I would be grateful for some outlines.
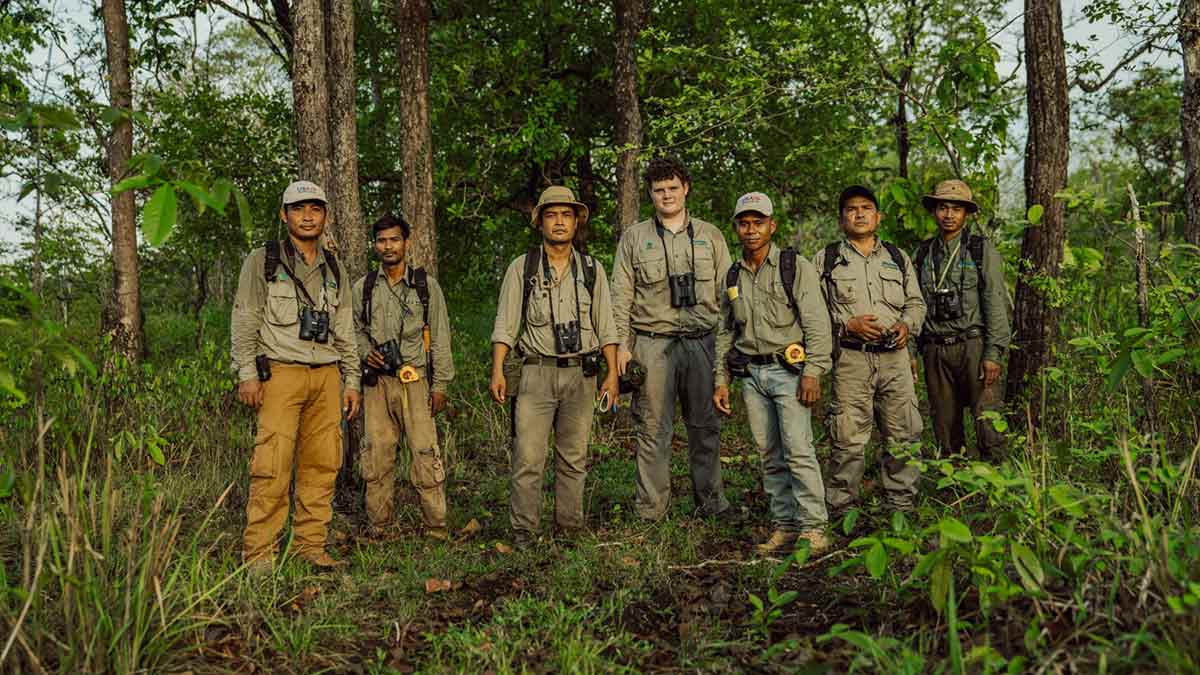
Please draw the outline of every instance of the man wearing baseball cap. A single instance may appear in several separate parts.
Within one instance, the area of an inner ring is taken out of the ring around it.
[[[257,410],[257,432],[251,461],[247,521],[243,539],[243,557],[251,574],[267,574],[273,569],[279,535],[287,519],[293,468],[295,473],[294,553],[319,568],[345,566],[325,550],[334,484],[342,455],[341,418],[352,419],[359,409],[359,373],[348,284],[342,284],[336,259],[318,244],[325,227],[327,202],[323,188],[309,181],[295,181],[284,190],[279,216],[288,231],[288,237],[253,250],[242,266],[231,318],[232,363],[239,379],[238,399]]]
[[[742,391],[753,438],[762,458],[763,486],[768,494],[774,531],[766,542],[756,546],[759,553],[790,552],[800,538],[809,542],[811,554],[822,552],[829,545],[824,532],[827,522],[825,491],[813,441],[811,408],[820,398],[820,377],[830,370],[832,341],[828,316],[815,267],[791,248],[781,250],[771,242],[777,228],[769,196],[753,191],[737,199],[733,219],[743,252],[725,275],[721,322],[717,328],[714,405],[724,415],[732,414],[729,387],[731,377],[742,379]]]
[[[919,444],[922,427],[906,345],[919,332],[926,311],[910,258],[896,247],[876,236],[882,216],[874,193],[867,187],[853,184],[842,192],[838,200],[839,221],[846,238],[825,247],[815,258],[837,345],[832,387],[831,430],[833,449],[826,497],[831,513],[837,515],[857,504],[865,465],[865,447],[877,418],[885,448],[881,451],[882,479],[886,504],[894,510],[908,510],[914,506],[919,470],[891,452],[897,444]]]
[[[940,182],[932,193],[923,197],[923,204],[935,218],[940,233],[921,243],[914,258],[921,289],[929,308],[918,344],[923,359],[935,437],[942,453],[956,453],[964,450],[963,408],[970,408],[975,425],[978,453],[984,460],[998,460],[1006,440],[981,413],[1002,410],[1003,402],[999,384],[1002,356],[1011,338],[1002,258],[991,240],[966,228],[967,215],[979,212],[968,184],[954,179]]]
[[[510,519],[514,542],[520,549],[530,546],[540,533],[543,476],[551,431],[555,437],[555,520],[561,535],[573,536],[585,528],[584,499],[588,443],[596,403],[605,408],[614,404],[619,393],[616,359],[617,336],[607,278],[602,265],[572,246],[578,226],[587,220],[589,211],[567,187],[553,186],[544,190],[531,216],[531,225],[540,231],[541,243],[509,264],[501,288],[492,337],[493,361],[490,391],[497,404],[509,400],[514,430],[510,480]],[[505,360],[514,349],[519,368],[514,372],[505,373]],[[602,358],[607,364],[607,374],[597,392],[596,382]]]

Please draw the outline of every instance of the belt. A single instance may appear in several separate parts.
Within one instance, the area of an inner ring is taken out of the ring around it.
[[[271,359],[270,362],[272,365],[291,366],[303,366],[312,369],[320,368],[328,366],[334,366],[338,365],[338,362],[323,363],[317,364],[311,364],[307,363],[282,361]]]
[[[982,336],[983,332],[980,328],[972,328],[957,334],[950,335],[922,334],[919,339],[922,346],[926,344],[931,344],[939,346],[949,346]]]
[[[534,365],[551,366],[559,368],[582,367],[581,357],[560,357],[538,356],[526,356],[523,362],[526,365]]]
[[[683,339],[701,339],[707,337],[713,332],[712,329],[708,329],[690,332],[662,333],[657,333],[638,329],[634,329],[635,334],[645,337],[656,338]]]
[[[864,342],[855,340],[843,339],[839,341],[840,348],[869,353],[885,353],[899,350],[898,346],[876,343]]]
[[[767,354],[765,355],[747,355],[747,358],[751,364],[758,365],[766,365],[776,363],[776,354]]]

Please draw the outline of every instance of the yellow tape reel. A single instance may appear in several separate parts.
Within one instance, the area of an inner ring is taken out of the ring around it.
[[[784,359],[787,363],[792,365],[804,362],[806,358],[806,354],[803,345],[798,343],[794,343],[789,345],[785,348],[783,353]]]
[[[419,373],[415,368],[410,365],[405,365],[399,369],[397,374],[400,381],[404,383],[409,383],[419,381],[421,378]]]

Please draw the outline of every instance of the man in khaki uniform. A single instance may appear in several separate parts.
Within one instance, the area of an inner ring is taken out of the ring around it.
[[[342,460],[341,414],[350,419],[359,411],[359,375],[348,286],[342,283],[335,258],[318,245],[327,219],[325,191],[309,181],[296,181],[284,191],[280,216],[288,228],[288,239],[254,250],[243,263],[231,318],[232,361],[239,379],[238,399],[258,411],[257,432],[252,460],[243,555],[253,573],[270,572],[277,550],[279,534],[287,518],[293,468],[295,473],[294,545],[298,556],[320,567],[338,567],[347,563],[332,558],[325,549],[335,477]]]
[[[858,184],[844,190],[839,199],[840,224],[847,238],[824,248],[813,260],[823,280],[822,288],[840,350],[833,372],[833,398],[831,428],[833,451],[827,496],[830,511],[838,515],[857,502],[865,466],[864,453],[877,413],[884,445],[919,443],[922,428],[906,344],[918,334],[926,311],[911,260],[902,251],[876,237],[881,217],[874,193]],[[893,455],[887,446],[881,451],[882,481],[888,506],[905,511],[913,507],[919,471]]]
[[[713,225],[690,215],[685,204],[692,183],[685,167],[675,159],[657,158],[650,161],[643,176],[656,212],[653,218],[625,227],[616,251],[613,274],[613,306],[619,340],[618,365],[622,375],[633,358],[646,367],[646,379],[634,397],[634,415],[637,437],[636,513],[651,522],[665,516],[670,503],[670,460],[676,400],[680,401],[688,438],[690,474],[697,514],[716,515],[730,507],[723,492],[719,458],[720,419],[712,401],[715,342],[714,331],[720,318],[719,275],[730,267],[731,258],[722,232]]]
[[[493,397],[499,404],[515,394],[514,418],[515,436],[511,466],[510,520],[516,545],[527,547],[536,537],[540,526],[543,476],[550,432],[556,434],[555,521],[562,533],[571,535],[585,526],[583,503],[588,444],[596,400],[604,410],[615,402],[619,392],[616,362],[616,333],[607,278],[601,264],[574,249],[573,242],[578,225],[585,222],[590,212],[566,187],[554,186],[543,191],[530,222],[541,231],[542,245],[510,263],[501,287],[493,334],[493,365],[490,388]],[[514,348],[521,365],[519,383],[511,386],[504,370],[505,359]],[[602,351],[609,370],[597,394],[596,380]]]
[[[762,459],[764,489],[768,492],[774,531],[768,540],[756,548],[762,553],[792,551],[798,539],[808,540],[813,555],[829,547],[824,531],[827,521],[825,493],[811,427],[811,408],[820,398],[820,377],[831,369],[832,335],[816,269],[792,249],[782,251],[771,242],[777,226],[772,216],[774,206],[765,194],[754,192],[742,196],[735,205],[734,220],[743,253],[726,275],[722,306],[723,318],[717,331],[714,404],[725,415],[731,414],[729,384],[731,376],[743,379],[743,395],[752,434]]]
[[[1007,295],[1002,259],[992,241],[965,228],[967,215],[979,211],[968,185],[959,179],[939,182],[933,194],[924,196],[923,202],[938,224],[939,234],[921,243],[915,258],[921,290],[929,308],[918,344],[922,355],[935,436],[942,453],[957,453],[964,449],[963,407],[970,408],[975,425],[978,453],[984,460],[996,460],[1004,450],[1005,439],[981,413],[1002,410],[1003,400],[999,382],[1002,355],[1009,345],[1011,333],[1007,311]]]
[[[447,309],[439,283],[422,268],[407,266],[405,254],[411,226],[401,218],[385,215],[373,225],[374,248],[382,267],[354,283],[353,302],[358,353],[366,366],[363,383],[367,448],[362,460],[370,536],[385,539],[394,533],[393,513],[396,449],[403,431],[411,456],[409,477],[419,495],[426,535],[439,540],[447,540],[445,474],[433,416],[445,408],[447,386],[454,376]]]

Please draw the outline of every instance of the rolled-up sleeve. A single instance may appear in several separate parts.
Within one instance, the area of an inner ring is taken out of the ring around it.
[[[259,331],[262,324],[266,298],[266,284],[263,274],[264,255],[261,249],[257,249],[245,258],[241,269],[231,317],[231,355],[233,367],[240,382],[257,378],[255,359],[259,352]]]
[[[446,302],[440,284],[430,276],[428,280],[430,296],[430,312],[431,346],[434,371],[432,390],[436,392],[445,393],[449,382],[453,380],[455,373],[451,341],[451,333]]]
[[[633,347],[633,331],[631,325],[631,311],[634,294],[634,278],[632,244],[632,239],[627,232],[619,242],[614,260],[611,288],[611,296],[612,312],[618,337],[618,343],[631,351]]]
[[[522,285],[523,267],[524,256],[520,256],[510,264],[501,286],[498,302],[497,312],[491,337],[491,343],[505,343],[510,349],[515,347],[521,320]]]

